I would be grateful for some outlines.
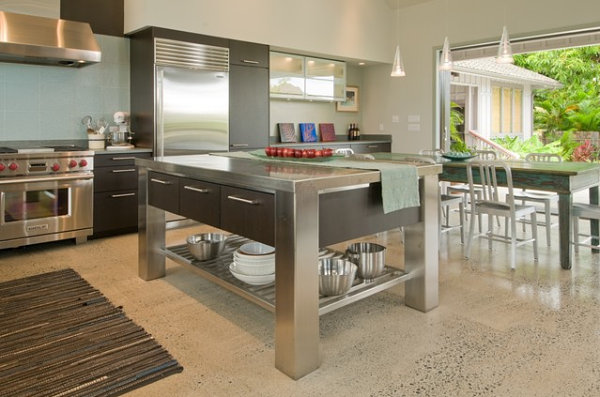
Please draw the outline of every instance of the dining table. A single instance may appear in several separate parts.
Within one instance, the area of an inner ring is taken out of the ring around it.
[[[589,203],[599,205],[600,165],[598,163],[578,162],[533,162],[521,160],[498,160],[506,163],[511,169],[513,188],[519,188],[555,192],[559,195],[558,205],[560,266],[564,269],[571,269],[573,258],[571,243],[572,226],[570,221],[574,193],[587,189],[589,193]],[[454,183],[467,183],[467,164],[477,159],[453,160],[447,159],[440,156],[425,156],[432,158],[443,167],[439,180]],[[398,158],[403,158],[407,156],[394,153],[377,153],[375,157],[379,160],[388,160],[392,161]],[[599,236],[599,224],[597,220],[590,220],[590,231],[593,236]],[[506,186],[506,178],[498,174],[498,184]],[[596,237],[592,243],[597,245],[598,241]]]

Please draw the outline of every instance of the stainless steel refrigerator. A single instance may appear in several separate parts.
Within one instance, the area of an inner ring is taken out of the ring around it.
[[[154,149],[157,156],[179,155],[227,151],[229,146],[229,49],[225,48],[159,38],[155,38],[155,129]]]

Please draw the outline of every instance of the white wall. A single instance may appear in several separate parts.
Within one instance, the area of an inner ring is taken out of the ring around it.
[[[394,15],[383,0],[192,0],[125,0],[125,32],[130,32],[146,26],[157,26],[216,36],[268,44],[272,46],[324,55],[384,62],[392,62],[394,44],[392,40]]]

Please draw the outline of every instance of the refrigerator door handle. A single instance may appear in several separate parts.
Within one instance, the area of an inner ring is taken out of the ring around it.
[[[155,111],[156,117],[156,155],[160,157],[164,157],[164,116],[163,112],[164,92],[163,86],[164,72],[163,68],[157,67],[156,70],[156,107]]]

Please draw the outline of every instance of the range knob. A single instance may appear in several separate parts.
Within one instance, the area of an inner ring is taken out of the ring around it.
[[[9,170],[13,171],[17,170],[18,166],[18,164],[17,164],[13,162],[14,163],[12,163],[8,166]]]
[[[82,158],[79,162],[79,166],[82,167],[88,166],[86,165],[88,164],[87,160],[83,159]]]
[[[60,170],[60,165],[58,163],[54,163],[51,168],[53,172],[54,170],[55,172]]]
[[[5,170],[6,166],[2,163],[0,163],[0,172]]]
[[[70,160],[68,164],[69,169],[70,168],[73,168],[77,166],[77,161],[75,160]]]

